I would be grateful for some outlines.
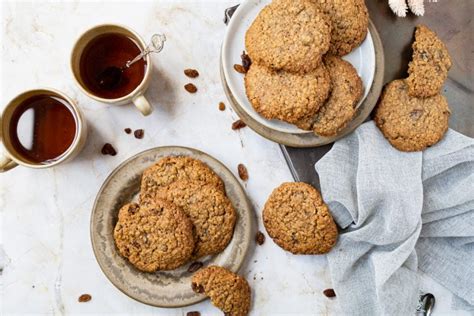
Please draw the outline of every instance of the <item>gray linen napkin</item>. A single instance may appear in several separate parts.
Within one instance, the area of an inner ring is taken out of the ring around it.
[[[335,143],[333,147],[315,166],[320,178],[322,194],[339,226],[344,229],[335,247],[327,256],[333,285],[343,312],[352,315],[413,315],[418,299],[419,281],[416,271],[420,269],[444,286],[457,296],[457,303],[465,301],[457,307],[467,309],[474,305],[474,140],[450,129],[442,141],[423,152],[405,153],[394,149],[385,139],[374,123],[370,121],[360,126],[355,132]]]

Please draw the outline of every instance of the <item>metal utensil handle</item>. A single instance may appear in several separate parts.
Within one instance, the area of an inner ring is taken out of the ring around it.
[[[124,67],[128,68],[133,64],[147,55],[152,52],[157,53],[161,52],[164,46],[164,44],[166,40],[166,36],[163,34],[158,33],[153,35],[149,44],[141,53],[132,60],[128,61]]]

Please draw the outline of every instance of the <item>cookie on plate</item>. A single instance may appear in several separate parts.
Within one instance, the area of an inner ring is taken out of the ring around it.
[[[209,255],[218,254],[224,250],[232,238],[236,219],[236,212],[231,202],[223,192],[212,185],[194,181],[178,181],[158,191],[158,197],[167,200],[180,207],[186,214],[194,225],[194,233],[196,241],[193,257],[197,258]]]
[[[410,96],[427,98],[439,94],[442,87],[447,77],[448,72],[452,64],[450,56],[445,44],[437,37],[436,33],[432,31],[427,27],[423,25],[417,25],[415,35],[415,41],[412,46],[413,50],[412,60],[409,64],[408,72],[409,76],[406,80],[408,87],[408,92]]]
[[[263,212],[263,222],[266,230],[275,243],[284,249],[294,254],[320,254],[327,253],[336,243],[338,233],[337,228],[330,213],[319,192],[313,186],[300,182],[293,182],[289,183],[284,183],[275,189],[273,191],[265,204]]]
[[[245,47],[253,63],[257,63],[273,69],[301,73],[315,70],[321,62],[321,58],[329,49],[331,29],[331,24],[328,16],[321,11],[317,5],[309,0],[275,0],[261,11],[245,34]]]
[[[127,204],[120,209],[117,222],[114,231],[114,239],[118,250],[121,255],[129,260],[137,269],[147,272],[154,272],[158,270],[172,270],[188,262],[192,255],[194,248],[195,242],[193,234],[193,226],[190,220],[180,208],[168,202],[159,200],[156,200],[151,203],[141,206],[134,203]]]
[[[245,76],[245,83],[246,93],[250,102],[254,108],[259,114],[268,119],[277,119],[294,124],[306,118],[314,116],[329,95],[331,86],[330,77],[326,68],[322,63],[316,70],[303,74],[296,74],[284,71],[273,71],[264,66],[253,63]]]
[[[421,98],[411,97],[408,93],[409,88],[404,80],[395,80],[388,84],[385,88],[376,110],[375,117],[375,122],[387,140],[396,148],[402,151],[419,151],[437,143],[444,135],[448,128],[448,123],[450,112],[446,98],[440,94],[427,98]]]
[[[313,129],[316,134],[323,136],[332,136],[337,134],[340,130],[344,128],[353,117],[356,111],[356,107],[363,93],[363,86],[362,81],[354,67],[348,62],[336,56],[325,56],[324,61],[326,67],[331,77],[332,90],[328,99],[318,112],[314,121]]]
[[[194,158],[181,156],[169,156],[161,159],[154,165],[146,169],[142,175],[140,196],[140,200],[149,199],[153,199],[160,188],[165,187],[176,181],[183,180],[187,180],[200,181],[212,185],[223,192],[225,192],[224,184],[217,174],[213,171],[204,163]]]
[[[332,55],[342,56],[348,54],[362,43],[366,37],[368,30],[368,26],[369,20],[367,7],[366,6],[364,0],[311,0],[320,6],[323,12],[329,16],[332,26],[330,47],[328,53]]]
[[[238,316],[244,316],[248,314],[250,310],[251,296],[251,291],[248,282],[242,277],[224,268],[217,266],[209,266],[196,272],[192,278],[192,289],[197,293],[203,293],[211,299],[213,305],[223,311],[225,315]]]

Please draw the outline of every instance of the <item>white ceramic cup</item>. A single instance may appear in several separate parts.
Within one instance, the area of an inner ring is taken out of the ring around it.
[[[63,93],[57,90],[49,88],[41,88],[23,92],[10,101],[8,105],[6,106],[0,119],[0,137],[5,149],[5,154],[0,153],[0,172],[5,172],[19,165],[35,169],[48,168],[71,160],[81,151],[85,143],[87,136],[87,127],[85,119],[80,110],[73,100]],[[44,163],[39,163],[31,161],[16,151],[12,144],[10,134],[10,126],[14,112],[25,100],[38,95],[48,95],[62,99],[67,103],[75,119],[76,125],[76,131],[74,140],[67,150],[59,157],[50,162]]]
[[[139,45],[141,50],[144,51],[147,45],[141,37],[134,31],[125,26],[114,24],[104,24],[93,27],[82,34],[76,42],[72,50],[71,57],[71,67],[74,78],[80,89],[89,97],[104,103],[119,105],[133,103],[143,115],[147,116],[152,113],[152,108],[149,102],[145,97],[144,94],[150,84],[152,71],[152,65],[150,55],[145,55],[146,67],[144,76],[140,84],[129,94],[119,98],[112,99],[104,98],[97,96],[87,89],[83,82],[80,73],[80,61],[82,53],[89,42],[98,36],[109,33],[119,33],[131,38]]]

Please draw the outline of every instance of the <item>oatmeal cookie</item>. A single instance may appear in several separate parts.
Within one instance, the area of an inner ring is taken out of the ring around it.
[[[274,241],[278,245],[282,248],[295,254],[320,254],[327,253],[336,243],[338,232],[328,208],[322,199],[318,191],[310,185],[300,182],[292,182],[290,183],[284,183],[273,191],[265,204],[263,212],[263,219],[264,225],[269,235]]]
[[[245,77],[245,87],[248,98],[254,108],[259,114],[268,119],[278,119],[294,124],[306,118],[314,116],[329,95],[331,85],[330,81],[330,77],[326,67],[322,64],[314,71],[303,74],[294,74],[284,71],[273,71],[261,65],[253,63],[250,68]]]
[[[437,37],[436,33],[432,31],[427,27],[423,25],[417,25],[415,35],[415,41],[412,46],[413,50],[412,60],[409,64],[408,72],[409,76],[406,80],[408,87],[408,92],[410,96],[425,98],[439,94],[442,87],[447,77],[448,72],[452,64],[449,53],[444,43]]]
[[[209,255],[217,254],[224,250],[230,241],[233,235],[234,226],[236,221],[236,212],[231,202],[221,190],[217,189],[212,185],[194,181],[178,181],[158,191],[158,196],[169,201],[182,208],[185,213],[187,214],[194,226],[194,232],[196,243],[193,257],[197,258]]]
[[[172,270],[184,264],[191,258],[194,248],[195,242],[193,234],[193,227],[191,221],[180,208],[168,202],[159,200],[153,202],[143,206],[133,203],[127,204],[120,209],[118,216],[118,221],[114,230],[114,239],[118,250],[121,255],[129,260],[137,269],[147,272],[154,272],[158,270]]]
[[[213,305],[223,311],[225,315],[236,316],[244,316],[248,314],[250,310],[251,296],[251,291],[248,282],[242,277],[224,268],[217,266],[210,266],[196,272],[192,278],[192,289],[197,293],[202,293],[211,298]]]
[[[326,136],[332,136],[337,134],[340,130],[344,128],[354,115],[356,111],[355,107],[362,96],[363,92],[363,85],[361,79],[352,65],[339,57],[331,56],[325,56],[324,61],[331,78],[332,90],[330,95],[327,101],[320,109],[316,115],[313,127],[314,132],[319,135]]]
[[[322,57],[329,49],[331,29],[331,24],[328,16],[322,12],[317,5],[309,0],[275,0],[262,10],[247,31],[245,38],[246,49],[253,63],[257,63],[276,70],[285,70],[291,72],[302,73],[315,70],[319,66]]]
[[[311,0],[318,4],[324,13],[328,15],[332,24],[331,41],[328,53],[337,56],[342,56],[349,53],[363,42],[367,35],[369,22],[368,11],[366,6],[364,0]]]
[[[159,189],[179,180],[192,180],[210,184],[214,186],[225,193],[224,184],[217,174],[216,174],[204,163],[196,159],[190,157],[178,156],[170,156],[161,159],[154,165],[146,169],[142,176],[141,184],[140,201],[147,199],[153,199]]]
[[[444,135],[448,128],[448,123],[450,112],[446,99],[440,94],[427,98],[421,98],[411,97],[408,93],[409,88],[404,80],[395,80],[388,84],[385,88],[376,110],[375,117],[375,122],[386,138],[394,147],[402,151],[419,151],[437,143]]]

